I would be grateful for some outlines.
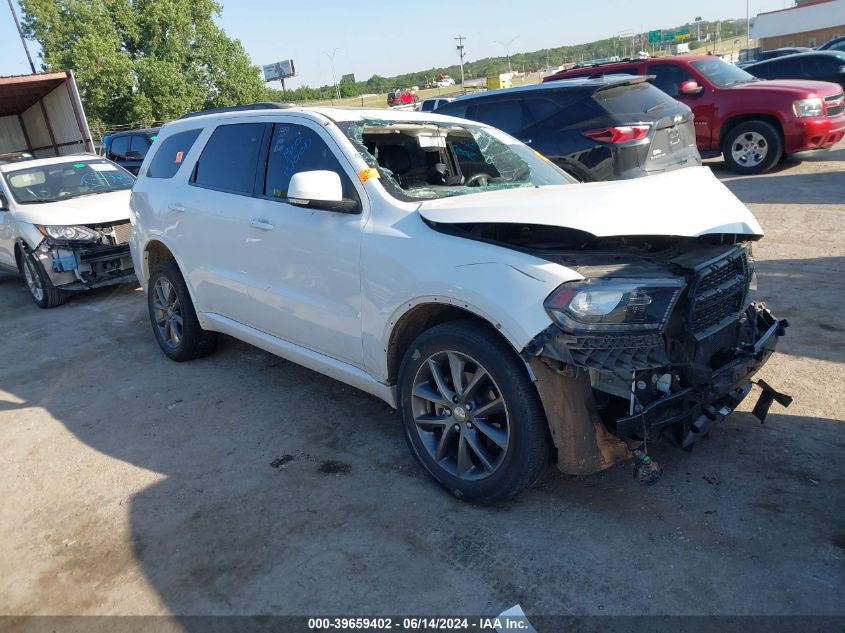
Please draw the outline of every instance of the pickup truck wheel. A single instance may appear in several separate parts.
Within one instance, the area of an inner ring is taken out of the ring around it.
[[[723,143],[723,158],[731,170],[739,174],[757,174],[766,172],[779,160],[783,152],[783,143],[779,133],[771,124],[763,121],[750,121],[738,125],[729,132]]]
[[[147,296],[149,313],[152,327],[157,340],[163,352],[173,360],[179,362],[191,360],[206,356],[213,352],[217,341],[217,333],[205,330],[201,328],[184,279],[175,261],[169,260],[157,265],[150,278]]]
[[[485,503],[493,503],[511,498],[540,479],[550,465],[551,445],[546,418],[536,390],[519,358],[502,340],[469,321],[456,321],[437,326],[421,334],[406,352],[400,371],[401,413],[409,446],[420,463],[439,484],[460,498]]]
[[[26,250],[20,255],[20,266],[24,282],[31,297],[38,307],[44,309],[53,308],[65,302],[70,293],[60,290],[53,285],[42,264],[30,251]]]

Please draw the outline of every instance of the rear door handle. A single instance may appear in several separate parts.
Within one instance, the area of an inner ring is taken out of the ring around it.
[[[168,205],[168,208],[171,212],[176,213],[181,213],[185,211],[185,208],[183,204],[179,203],[172,203]]]
[[[252,219],[249,224],[254,228],[261,230],[268,231],[273,229],[275,226],[268,221],[264,219]]]

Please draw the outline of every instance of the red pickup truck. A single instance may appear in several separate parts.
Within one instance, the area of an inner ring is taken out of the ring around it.
[[[560,72],[545,78],[543,82],[580,77],[594,77],[612,74],[652,75],[654,85],[690,107],[694,113],[697,145],[702,156],[722,154],[729,167],[736,173],[751,174],[766,172],[780,159],[791,153],[833,147],[845,134],[845,97],[840,86],[832,83],[802,80],[778,80],[762,81],[718,57],[701,55],[625,61],[578,68]]]

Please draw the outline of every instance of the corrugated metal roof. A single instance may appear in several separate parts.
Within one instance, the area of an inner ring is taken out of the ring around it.
[[[64,71],[24,75],[0,76],[0,116],[14,115],[22,113],[69,78],[68,73]]]
[[[759,14],[755,19],[751,29],[751,37],[756,39],[786,35],[840,26],[845,27],[845,0],[823,0],[812,4],[808,3],[785,9]]]

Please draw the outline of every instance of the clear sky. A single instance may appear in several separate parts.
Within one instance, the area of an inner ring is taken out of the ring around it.
[[[745,17],[746,0],[524,0],[518,3],[501,0],[425,0],[411,3],[398,0],[311,0],[306,2],[278,0],[223,0],[223,11],[219,22],[229,35],[240,39],[257,66],[289,58],[295,61],[298,77],[288,82],[289,88],[304,84],[318,86],[332,83],[331,65],[325,53],[331,54],[337,48],[334,63],[337,76],[353,72],[359,81],[376,74],[384,76],[449,65],[457,61],[453,36],[465,34],[467,60],[505,54],[502,44],[516,37],[511,47],[512,53],[586,42],[615,35],[628,29],[638,32],[683,24],[700,16],[706,20]],[[19,74],[30,72],[6,2],[0,3],[0,75]],[[791,6],[790,0],[749,0],[750,15]],[[38,45],[30,43],[34,56]]]

